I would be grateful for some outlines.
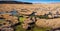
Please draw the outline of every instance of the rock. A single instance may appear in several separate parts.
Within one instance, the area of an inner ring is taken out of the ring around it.
[[[49,18],[53,18],[52,15],[48,15]]]
[[[14,29],[9,27],[10,28],[4,27],[6,28],[2,28],[1,31],[14,31]]]
[[[60,30],[54,30],[56,31],[60,31]]]
[[[34,22],[31,20],[29,19],[31,18],[27,18],[23,23],[28,24]]]
[[[22,24],[22,27],[25,29],[29,29],[27,28],[31,25],[26,24]]]
[[[55,28],[59,28],[60,26],[60,18],[55,18],[57,19],[41,19],[37,20],[35,24],[39,27],[49,27],[55,29]]]

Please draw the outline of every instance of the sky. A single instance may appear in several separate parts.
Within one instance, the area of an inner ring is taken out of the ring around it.
[[[15,0],[18,1],[28,2],[37,3],[49,3],[56,2],[60,2],[60,0]]]
[[[26,2],[38,3],[49,3],[56,2],[60,2],[60,0],[8,0],[8,1],[19,1]],[[7,1],[5,0],[2,1]],[[1,1],[2,0],[0,0],[0,1]]]

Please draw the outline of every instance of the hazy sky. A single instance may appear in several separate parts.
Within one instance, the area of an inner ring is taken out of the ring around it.
[[[38,3],[49,3],[56,2],[60,2],[60,0],[12,0],[15,1],[20,1],[27,2]],[[11,0],[9,0],[9,1],[10,1]]]
[[[29,2],[36,3],[49,3],[56,2],[60,2],[60,0],[16,0],[19,1]]]
[[[60,2],[60,0],[15,0],[17,1],[21,1],[28,2],[39,3],[44,3],[55,2]]]

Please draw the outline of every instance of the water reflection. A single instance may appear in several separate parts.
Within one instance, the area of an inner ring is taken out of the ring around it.
[[[10,11],[12,12],[0,12],[0,14],[6,14],[7,13],[13,15],[17,15],[17,11],[15,10]]]

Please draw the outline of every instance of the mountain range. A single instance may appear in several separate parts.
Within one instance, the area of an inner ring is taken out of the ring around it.
[[[28,2],[24,2],[18,1],[20,2],[16,1],[0,1],[0,4],[33,4]]]

